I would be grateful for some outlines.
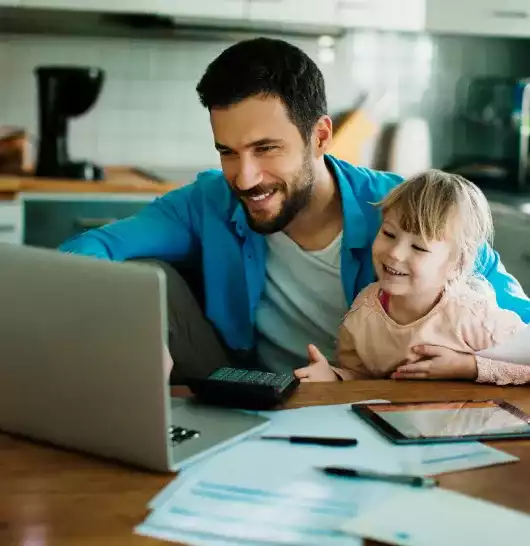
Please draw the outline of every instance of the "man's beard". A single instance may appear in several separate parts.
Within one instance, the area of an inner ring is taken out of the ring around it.
[[[249,212],[244,202],[242,201],[249,227],[254,231],[263,235],[275,233],[283,230],[292,222],[299,212],[305,208],[309,201],[314,187],[315,175],[310,160],[309,154],[307,154],[302,165],[290,182],[291,192],[289,195],[289,187],[285,181],[265,188],[258,186],[249,191],[244,193],[244,195],[258,195],[267,191],[274,190],[283,194],[285,198],[277,215],[269,220],[265,221],[261,221],[253,217]]]

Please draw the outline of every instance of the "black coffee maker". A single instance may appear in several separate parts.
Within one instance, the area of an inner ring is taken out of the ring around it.
[[[102,168],[92,163],[85,161],[71,161],[68,152],[68,119],[79,116],[87,112],[95,103],[100,93],[104,79],[104,74],[101,69],[88,67],[42,66],[35,69],[38,87],[39,125],[39,144],[36,169],[36,176],[76,179],[81,180],[103,180],[104,172]]]

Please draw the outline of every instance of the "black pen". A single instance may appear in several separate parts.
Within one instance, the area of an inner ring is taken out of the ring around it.
[[[272,440],[281,440],[296,444],[317,445],[336,447],[348,447],[357,445],[358,441],[354,438],[326,437],[303,436],[293,435],[288,436],[274,435],[261,436],[261,439]]]
[[[329,475],[346,477],[351,478],[355,478],[375,480],[424,488],[430,488],[438,486],[438,481],[432,478],[420,476],[415,476],[395,474],[390,474],[361,470],[346,467],[328,466],[320,469],[324,472]]]

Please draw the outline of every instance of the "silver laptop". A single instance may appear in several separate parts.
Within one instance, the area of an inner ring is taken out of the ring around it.
[[[258,415],[220,408],[201,406],[189,400],[171,399],[163,367],[163,345],[166,338],[165,276],[160,269],[144,264],[111,262],[59,253],[55,250],[0,244],[0,430],[6,432],[121,461],[156,471],[175,470],[266,426],[269,420]]]

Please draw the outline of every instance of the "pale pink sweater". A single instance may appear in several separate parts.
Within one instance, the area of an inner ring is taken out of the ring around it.
[[[379,298],[380,288],[379,283],[372,283],[358,295],[344,319],[339,331],[338,346],[338,367],[350,370],[356,379],[387,378],[404,360],[417,358],[411,347],[424,344],[441,346],[461,352],[472,353],[499,344],[526,326],[514,312],[501,309],[478,292],[466,288],[459,294],[444,294],[439,302],[427,315],[412,323],[403,325],[397,323],[384,311]],[[530,367],[526,366],[496,361],[477,356],[478,382],[504,384],[522,384],[530,381]]]

